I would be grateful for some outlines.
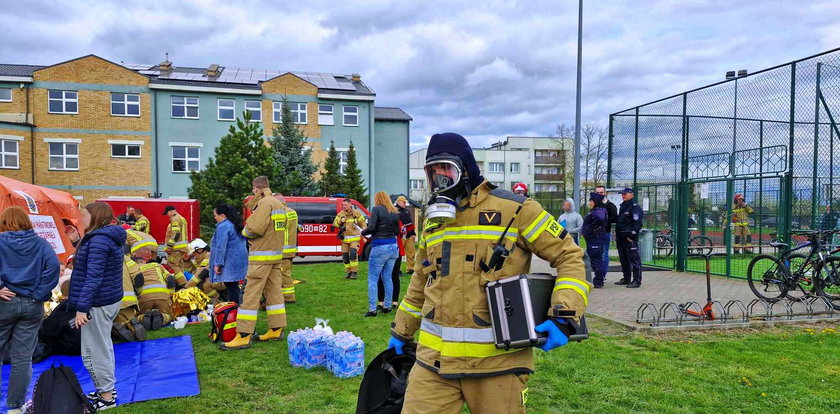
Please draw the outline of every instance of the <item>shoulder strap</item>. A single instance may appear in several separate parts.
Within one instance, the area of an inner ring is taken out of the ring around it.
[[[514,201],[522,205],[527,199],[525,196],[516,194],[506,190],[500,188],[496,188],[489,191],[489,194],[500,198],[509,200]]]
[[[62,365],[59,369],[62,375],[69,384],[78,398],[82,403],[83,406],[87,408],[91,412],[95,412],[95,408],[90,402],[87,397],[82,390],[80,384],[73,371],[68,367]],[[72,377],[66,372],[69,371],[72,375]]]

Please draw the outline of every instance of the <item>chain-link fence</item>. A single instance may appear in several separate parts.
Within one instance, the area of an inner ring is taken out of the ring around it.
[[[631,186],[636,189],[636,200],[645,210],[645,232],[640,243],[642,260],[646,265],[690,271],[705,271],[704,253],[712,253],[712,272],[728,276],[745,277],[750,260],[759,253],[776,253],[769,243],[774,240],[791,241],[791,229],[837,228],[840,203],[840,178],[836,176],[834,151],[840,152],[840,131],[835,121],[840,120],[840,48],[821,54],[707,86],[615,113],[610,116],[610,144],[608,168],[608,188]],[[735,203],[736,195],[745,201]]]

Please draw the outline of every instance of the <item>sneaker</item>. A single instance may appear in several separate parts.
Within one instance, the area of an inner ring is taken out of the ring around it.
[[[21,414],[23,413],[22,408],[9,408],[7,411],[8,414]]]
[[[378,310],[376,311],[381,311],[383,309],[383,305],[382,304],[378,304],[376,309]]]
[[[94,402],[100,399],[100,396],[98,391],[94,391],[94,392],[89,393],[86,395],[89,401]],[[112,391],[113,399],[115,400],[118,398],[116,389]]]
[[[391,312],[391,308],[389,306],[388,308],[384,308],[380,311],[383,313],[387,313]]]
[[[116,398],[115,397],[107,401],[99,397],[95,401],[91,401],[94,408],[94,412],[98,412],[114,408],[117,406]]]
[[[134,335],[137,341],[145,341],[146,337],[146,330],[144,326],[140,322],[137,318],[132,318],[129,322],[134,329]]]
[[[373,310],[369,311],[363,316],[368,317],[375,317],[377,316],[377,312],[376,310]]]

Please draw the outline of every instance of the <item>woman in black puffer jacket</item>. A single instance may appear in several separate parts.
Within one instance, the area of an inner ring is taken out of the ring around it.
[[[68,298],[68,309],[76,311],[75,326],[81,330],[81,352],[83,361],[96,387],[97,391],[89,396],[97,410],[112,408],[116,405],[115,382],[115,364],[111,330],[115,317],[119,311],[123,293],[122,283],[123,247],[126,241],[126,231],[121,227],[113,224],[116,222],[111,207],[107,204],[98,202],[89,204],[81,211],[81,222],[87,232],[78,245],[75,257]]]
[[[370,242],[373,246],[368,261],[368,282],[369,310],[364,316],[377,316],[377,283],[380,279],[384,283],[385,295],[382,312],[390,312],[392,303],[392,273],[396,260],[399,256],[397,241],[400,229],[398,212],[384,191],[376,192],[374,199],[376,206],[372,209],[368,227],[362,231],[362,235],[372,235]]]

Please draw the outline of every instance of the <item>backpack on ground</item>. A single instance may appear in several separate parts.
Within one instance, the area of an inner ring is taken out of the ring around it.
[[[237,334],[236,328],[237,324],[238,304],[234,302],[224,302],[219,304],[213,309],[212,321],[212,329],[210,335],[210,339],[214,342],[228,342],[233,340]]]
[[[36,383],[32,398],[32,413],[37,414],[70,414],[93,413],[95,409],[81,389],[80,383],[72,369],[61,364],[56,368],[55,364],[41,374]]]

